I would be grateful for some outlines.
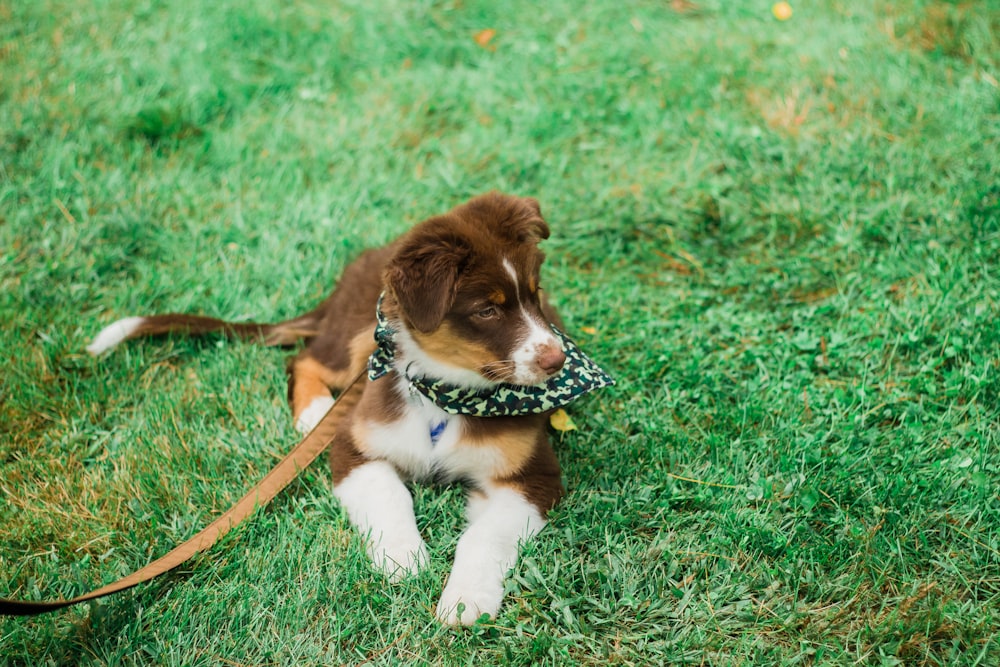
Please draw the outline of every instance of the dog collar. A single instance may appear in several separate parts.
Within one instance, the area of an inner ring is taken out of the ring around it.
[[[585,354],[577,345],[558,329],[550,324],[551,329],[561,343],[566,359],[562,369],[543,384],[531,386],[523,386],[504,383],[484,389],[471,389],[451,384],[438,379],[409,375],[405,369],[395,369],[395,330],[390,327],[381,309],[383,294],[379,299],[376,310],[377,324],[375,331],[376,350],[368,359],[369,380],[376,380],[394,369],[408,379],[411,390],[415,390],[449,414],[482,417],[517,416],[545,413],[564,406],[588,392],[614,384],[614,379]]]

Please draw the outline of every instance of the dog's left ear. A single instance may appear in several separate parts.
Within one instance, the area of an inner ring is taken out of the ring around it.
[[[511,240],[520,243],[537,243],[549,237],[549,227],[542,215],[542,209],[538,204],[538,200],[531,197],[512,197],[508,195],[499,195],[500,199],[496,217],[502,221],[499,226]]]
[[[432,234],[415,234],[407,239],[389,262],[383,276],[384,284],[391,290],[400,306],[403,316],[420,332],[429,333],[437,329],[454,302],[457,290],[458,276],[470,252],[468,244],[458,237],[442,237]]]
[[[475,198],[456,210],[465,212],[481,224],[488,226],[508,239],[518,244],[538,242],[549,237],[550,230],[541,213],[539,202],[533,198],[516,196],[493,191]]]
[[[518,200],[518,209],[512,221],[511,229],[515,232],[518,242],[530,242],[537,243],[549,237],[550,233],[550,228],[542,216],[539,203],[535,198],[523,197]]]

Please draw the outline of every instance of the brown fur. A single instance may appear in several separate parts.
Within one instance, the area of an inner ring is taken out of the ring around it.
[[[452,325],[447,322],[443,322],[432,334],[413,333],[413,336],[424,352],[440,361],[456,363],[465,367],[478,369],[492,362],[498,361],[497,356],[484,347],[469,341],[453,329]]]
[[[331,390],[340,391],[346,388],[353,378],[365,367],[368,356],[374,351],[375,345],[369,331],[361,330],[351,341],[348,347],[348,363],[347,367],[331,368],[317,360],[309,349],[305,350],[290,361],[287,368],[288,376],[288,398],[293,414],[297,418],[316,398],[329,394]]]
[[[538,437],[539,433],[544,433],[547,422],[547,415],[526,417],[468,419],[463,424],[465,437],[469,446],[494,446],[500,448],[505,453],[505,465],[496,473],[500,480],[523,471],[539,446]]]

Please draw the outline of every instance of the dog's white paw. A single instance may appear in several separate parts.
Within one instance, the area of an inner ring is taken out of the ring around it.
[[[496,582],[488,581],[484,579],[470,585],[450,580],[443,592],[436,609],[436,616],[442,622],[452,626],[461,625],[471,626],[485,613],[492,619],[496,617],[502,602],[504,593],[502,580]]]
[[[392,582],[397,582],[407,577],[414,575],[429,563],[429,554],[425,543],[419,536],[416,540],[394,539],[383,539],[376,545],[369,545],[367,550],[374,568],[382,573]]]
[[[296,430],[303,434],[307,433],[313,429],[322,419],[335,403],[334,399],[329,396],[319,396],[313,400],[300,414],[295,423]]]
[[[413,512],[412,497],[393,466],[389,462],[376,460],[364,463],[353,470],[334,487],[334,494],[365,541],[366,550],[375,569],[382,572],[391,580],[396,581],[417,572],[429,562],[428,551],[417,526]]]

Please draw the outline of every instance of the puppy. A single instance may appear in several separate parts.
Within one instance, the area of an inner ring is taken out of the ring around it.
[[[560,319],[541,291],[539,272],[544,257],[537,244],[551,233],[536,201],[493,192],[422,222],[389,246],[366,251],[348,266],[332,294],[312,312],[280,324],[232,323],[201,316],[163,315],[122,319],[102,330],[87,350],[96,355],[129,338],[175,332],[198,335],[216,331],[237,338],[260,338],[267,344],[288,345],[304,339],[306,347],[288,363],[288,397],[298,431],[313,429],[337,400],[347,402],[329,452],[334,494],[365,541],[373,566],[394,580],[413,574],[428,562],[428,550],[418,530],[407,480],[466,481],[468,526],[458,542],[453,567],[436,608],[438,618],[448,624],[471,624],[484,614],[494,618],[502,603],[505,575],[516,561],[519,544],[537,533],[564,492],[558,463],[548,438],[546,425],[551,411],[585,392],[613,381],[560,332]],[[368,368],[368,378],[348,388],[349,381]]]

